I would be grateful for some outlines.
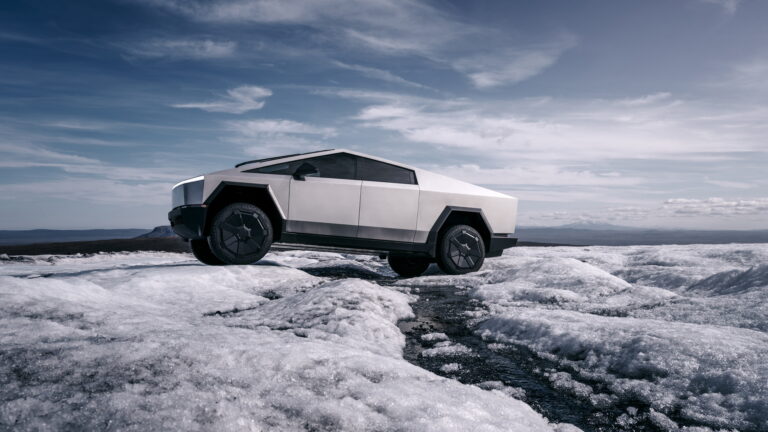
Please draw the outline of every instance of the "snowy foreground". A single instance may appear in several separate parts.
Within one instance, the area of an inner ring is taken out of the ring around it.
[[[459,277],[436,274],[382,284],[340,275],[368,275],[379,281],[394,277],[383,261],[370,257],[308,252],[281,252],[268,255],[263,265],[206,268],[185,254],[157,253],[106,254],[84,257],[34,257],[0,260],[0,429],[41,430],[77,429],[288,430],[463,430],[574,431],[571,425],[550,423],[507,389],[462,384],[419,368],[403,359],[404,336],[395,324],[413,315],[410,303],[418,301],[419,286],[458,286],[479,302],[466,313],[470,327],[495,347],[523,347],[549,366],[537,371],[552,387],[595,406],[624,409],[616,424],[626,428],[642,417],[660,430],[768,430],[768,261],[768,245],[518,248],[488,261],[481,272]],[[458,373],[451,357],[474,354],[434,333],[435,346],[420,355],[445,357],[445,374]]]

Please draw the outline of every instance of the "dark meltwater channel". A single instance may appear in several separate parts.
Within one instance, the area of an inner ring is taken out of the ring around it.
[[[414,292],[420,298],[411,305],[416,316],[413,320],[403,320],[397,324],[406,337],[405,360],[439,375],[454,379],[466,384],[479,384],[486,388],[500,387],[498,381],[518,394],[515,388],[524,390],[524,395],[515,395],[554,423],[570,423],[586,431],[654,431],[659,429],[647,422],[639,422],[625,428],[615,422],[625,411],[619,408],[597,409],[586,401],[580,400],[550,386],[546,378],[533,371],[552,368],[553,365],[539,359],[522,347],[506,347],[502,349],[491,349],[486,342],[468,327],[466,313],[481,307],[478,302],[468,297],[466,292],[451,286],[420,286]],[[471,349],[473,354],[443,355],[428,357],[419,353],[434,346],[435,342],[422,340],[422,336],[429,333],[445,333],[451,342],[461,344]],[[441,371],[442,366],[455,362],[461,366],[458,371]]]

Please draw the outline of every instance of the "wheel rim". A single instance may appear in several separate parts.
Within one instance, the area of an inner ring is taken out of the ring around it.
[[[220,227],[221,237],[221,247],[235,256],[239,257],[257,254],[261,251],[266,234],[265,229],[258,215],[251,213],[236,210],[226,218]]]
[[[450,259],[456,267],[463,269],[472,269],[482,257],[481,242],[479,237],[465,230],[461,230],[449,239],[449,246],[448,250]]]

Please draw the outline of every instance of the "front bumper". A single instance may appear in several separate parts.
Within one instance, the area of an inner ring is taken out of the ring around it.
[[[188,205],[174,208],[168,215],[171,226],[174,232],[181,237],[187,240],[200,239],[205,237],[205,230],[207,214],[207,205]]]
[[[496,257],[501,255],[504,249],[516,246],[518,239],[513,237],[509,237],[505,234],[506,235],[495,235],[491,236],[490,242],[488,250],[487,257]]]

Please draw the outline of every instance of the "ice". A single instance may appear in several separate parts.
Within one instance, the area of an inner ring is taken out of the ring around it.
[[[421,336],[421,340],[429,342],[434,341],[444,341],[448,340],[448,336],[444,333],[440,332],[435,332],[433,333],[428,333]]]
[[[615,423],[629,429],[642,422],[663,430],[768,430],[768,244],[515,248],[488,260],[480,272],[458,276],[439,274],[433,267],[422,277],[398,280],[383,260],[369,256],[297,251],[269,253],[258,266],[203,267],[187,254],[150,252],[77,256],[0,257],[0,428],[38,429],[341,430],[483,430],[574,430],[571,425],[552,425],[518,399],[525,391],[493,380],[471,387],[430,373],[403,360],[404,336],[394,324],[413,315],[410,303],[418,300],[419,289],[444,287],[469,296],[462,324],[482,336],[496,355],[528,353],[535,373],[559,392],[618,413]],[[458,343],[443,333],[426,333],[420,342],[427,347],[420,352],[448,376],[470,376],[472,364],[462,357],[481,355],[476,345]]]
[[[448,363],[441,366],[440,370],[445,373],[455,373],[460,371],[461,369],[461,365],[457,363]]]
[[[490,262],[484,271],[456,284],[464,287],[485,306],[472,321],[477,332],[492,344],[502,343],[525,347],[555,367],[540,372],[555,387],[599,406],[630,404],[641,400],[647,407],[640,414],[662,430],[677,430],[684,423],[717,429],[768,430],[768,321],[768,245],[733,245],[715,245],[552,248],[517,248]]]
[[[420,355],[425,357],[448,356],[453,356],[462,355],[464,356],[472,354],[472,350],[464,345],[448,341],[441,341],[443,342],[438,342],[431,348],[425,349],[420,352]]]
[[[550,424],[526,404],[498,391],[484,389],[437,376],[406,361],[402,356],[404,338],[394,323],[412,315],[410,294],[352,277],[333,280],[296,269],[350,257],[275,253],[267,259],[272,265],[209,267],[196,264],[189,255],[138,253],[33,259],[28,262],[3,263],[0,296],[0,429],[37,430],[302,430],[504,431],[510,429],[535,431],[567,430],[567,426]],[[361,260],[357,264],[379,275],[382,262]]]

